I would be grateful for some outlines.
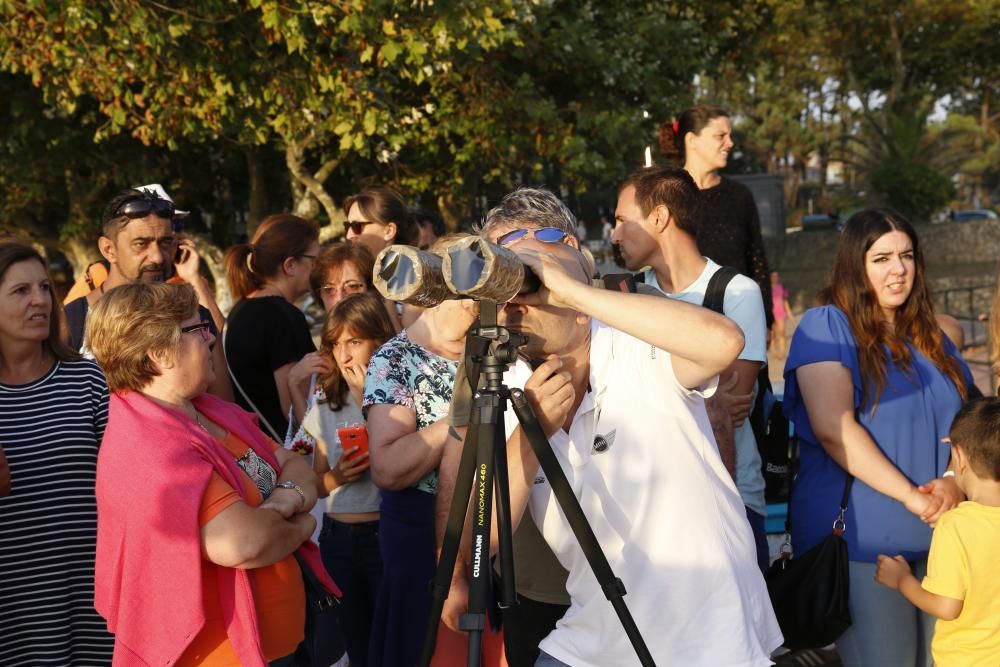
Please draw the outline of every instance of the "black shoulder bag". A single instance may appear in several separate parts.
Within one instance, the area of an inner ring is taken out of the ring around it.
[[[852,623],[849,608],[849,565],[847,544],[842,536],[847,527],[844,519],[854,478],[847,473],[841,500],[839,512],[833,522],[831,533],[818,544],[799,556],[793,557],[790,532],[791,493],[789,499],[789,513],[786,519],[786,542],[782,545],[780,557],[772,564],[765,577],[770,598],[780,627],[784,636],[784,646],[790,649],[821,648],[834,642]],[[789,488],[791,488],[791,466],[789,466]]]
[[[345,650],[345,645],[336,616],[336,607],[339,603],[338,599],[326,591],[308,564],[298,553],[293,552],[301,570],[305,593],[306,606],[304,639],[295,652],[296,664],[305,667],[327,667],[340,659]]]

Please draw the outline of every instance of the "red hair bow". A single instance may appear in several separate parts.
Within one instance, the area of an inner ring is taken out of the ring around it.
[[[679,121],[675,118],[672,123],[672,129],[675,134],[679,134]]]

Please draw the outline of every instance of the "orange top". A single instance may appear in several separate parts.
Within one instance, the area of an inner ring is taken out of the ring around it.
[[[304,588],[300,567],[292,554],[273,565],[252,570],[254,589],[254,598],[261,644],[265,658],[270,661],[286,656],[294,652],[304,636],[305,612]],[[203,558],[201,576],[206,622],[201,631],[192,641],[177,663],[177,667],[239,667],[240,663],[227,636],[223,621],[216,574],[218,566]],[[199,514],[199,525],[203,526],[229,506],[242,500],[239,494],[217,474],[213,472],[203,497]],[[249,448],[243,441],[228,433],[222,444],[236,459],[240,458]],[[262,503],[261,494],[248,475],[242,479],[248,506],[255,507]]]

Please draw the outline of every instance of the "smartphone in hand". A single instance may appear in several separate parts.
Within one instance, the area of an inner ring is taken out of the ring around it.
[[[347,457],[347,460],[354,460],[369,451],[368,435],[366,426],[362,424],[344,427],[337,430],[343,452],[356,447],[359,448]]]

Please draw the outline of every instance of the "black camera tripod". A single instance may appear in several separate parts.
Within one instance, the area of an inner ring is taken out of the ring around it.
[[[526,344],[526,336],[496,325],[497,303],[482,300],[478,322],[468,331],[464,366],[475,397],[461,458],[440,558],[432,585],[432,603],[420,666],[429,667],[434,652],[436,637],[444,602],[448,595],[460,544],[471,492],[472,502],[472,541],[468,612],[460,618],[460,629],[469,633],[468,666],[479,667],[492,569],[490,562],[491,527],[495,490],[501,577],[500,608],[508,608],[516,602],[504,414],[509,400],[561,508],[602,590],[614,608],[643,667],[653,667],[655,663],[623,599],[626,592],[623,583],[615,575],[523,391],[506,387],[503,382],[504,373],[518,355],[518,348]],[[479,390],[480,374],[486,379]]]

